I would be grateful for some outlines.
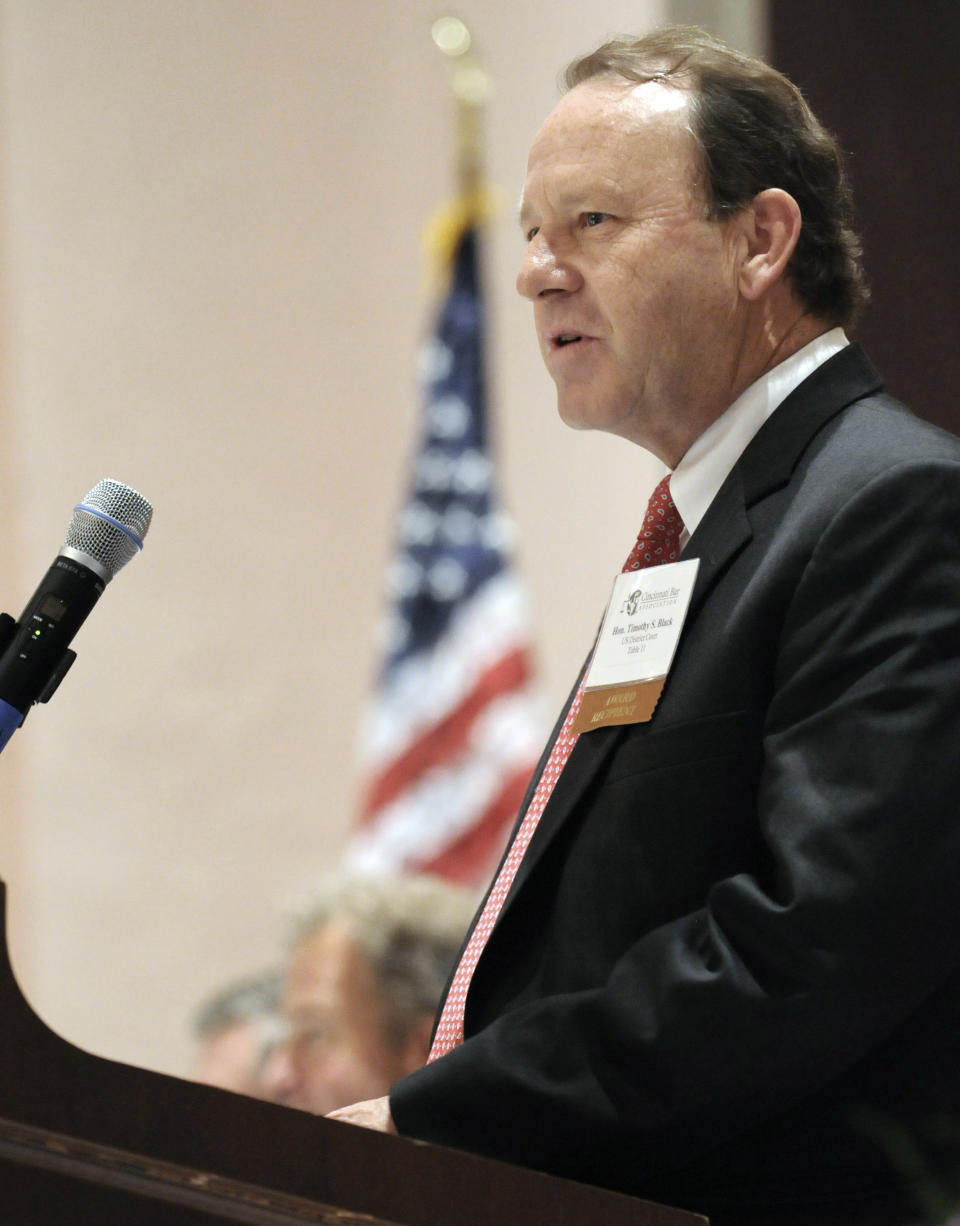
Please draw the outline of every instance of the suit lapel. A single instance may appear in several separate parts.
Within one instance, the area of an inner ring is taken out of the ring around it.
[[[699,558],[700,566],[686,622],[692,625],[713,585],[752,537],[749,508],[788,482],[801,456],[820,429],[850,403],[882,388],[882,379],[858,345],[849,346],[822,365],[785,399],[756,435],[733,468],[683,552],[683,558]],[[554,789],[516,875],[490,942],[539,860],[627,730],[623,727],[612,727],[581,735]],[[527,795],[529,800],[552,744],[552,736]]]
[[[859,345],[852,344],[824,363],[783,401],[749,444],[723,484],[684,550],[683,558],[700,558],[700,566],[687,620],[688,625],[697,616],[711,588],[735,556],[753,538],[749,511],[762,499],[788,484],[799,460],[819,431],[849,404],[882,388],[882,379]]]

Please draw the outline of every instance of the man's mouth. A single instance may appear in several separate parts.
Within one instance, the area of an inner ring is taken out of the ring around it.
[[[563,347],[577,342],[583,339],[582,334],[568,333],[562,333],[555,337],[554,343],[558,347]]]

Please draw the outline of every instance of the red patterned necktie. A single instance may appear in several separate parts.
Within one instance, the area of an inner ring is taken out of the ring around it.
[[[578,738],[571,730],[581,706],[583,683],[582,679],[528,807],[459,962],[446,997],[428,1058],[428,1064],[463,1042],[465,1001],[474,970],[512,884],[519,866],[556,783]],[[669,491],[669,473],[657,486],[650,498],[641,530],[622,571],[630,571],[674,561],[678,558],[683,524]]]

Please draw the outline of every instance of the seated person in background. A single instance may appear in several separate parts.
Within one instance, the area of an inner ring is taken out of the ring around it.
[[[265,1097],[260,1077],[271,1049],[282,1036],[282,1024],[278,1010],[282,979],[278,970],[230,984],[208,999],[195,1014],[192,1028],[197,1047],[192,1076],[195,1080],[220,1088],[258,1097]]]
[[[422,1065],[428,1053],[434,1013],[477,903],[473,893],[434,878],[413,876],[393,878],[356,878],[333,883],[296,919],[285,974],[281,1012],[288,1027],[287,1039],[274,1050],[264,1072],[265,1096],[289,1106],[322,1114],[362,1098],[384,1095],[394,1081]]]

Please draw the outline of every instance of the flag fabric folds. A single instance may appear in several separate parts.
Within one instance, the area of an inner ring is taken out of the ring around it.
[[[511,525],[497,504],[486,416],[483,303],[479,283],[477,230],[468,224],[456,245],[450,287],[421,358],[425,418],[406,503],[399,517],[397,547],[388,573],[388,610],[384,629],[383,664],[361,734],[361,761],[366,783],[359,819],[345,854],[347,868],[377,872],[425,871],[466,883],[484,879],[498,860],[541,747],[544,729],[533,687],[524,598],[511,565]]]

